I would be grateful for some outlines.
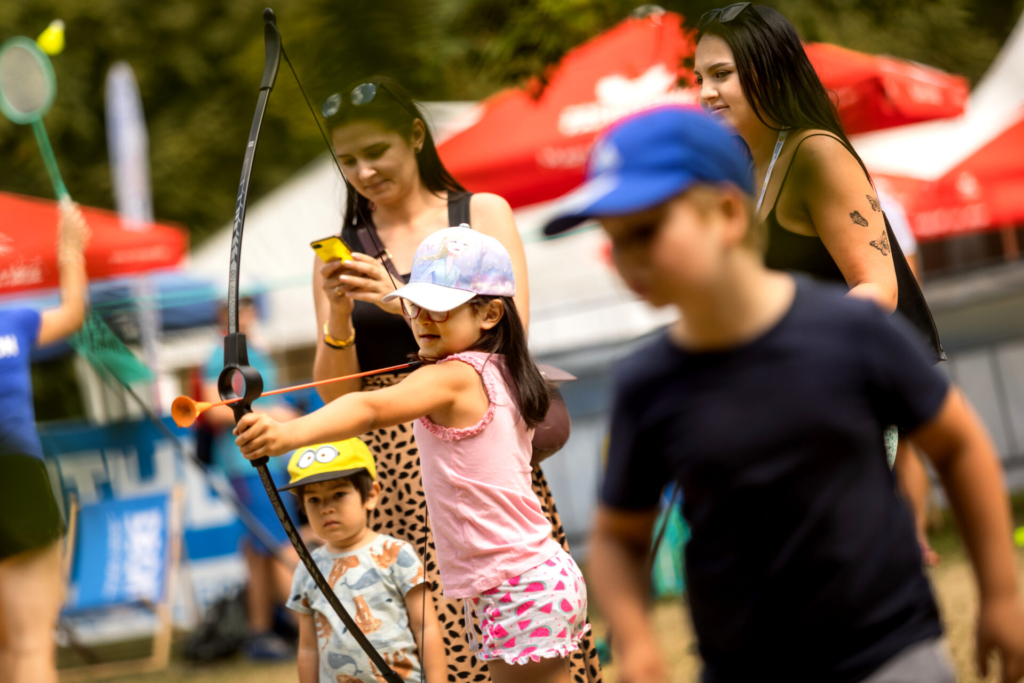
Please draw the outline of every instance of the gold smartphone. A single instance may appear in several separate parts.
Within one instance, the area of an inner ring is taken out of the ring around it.
[[[352,252],[348,245],[338,236],[333,236],[313,241],[311,245],[319,258],[325,263],[334,260],[347,261],[352,259]]]

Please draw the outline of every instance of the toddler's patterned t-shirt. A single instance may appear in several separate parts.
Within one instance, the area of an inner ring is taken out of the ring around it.
[[[323,545],[312,552],[317,565],[355,622],[386,661],[408,683],[420,683],[421,667],[405,604],[405,596],[414,587],[424,582],[423,567],[415,551],[408,543],[382,534],[368,545],[348,553],[334,554]],[[319,654],[321,683],[379,683],[378,672],[318,589],[306,568],[300,564],[296,570],[287,607],[297,612],[314,616]]]

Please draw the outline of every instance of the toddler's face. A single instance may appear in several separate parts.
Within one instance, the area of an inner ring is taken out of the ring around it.
[[[312,529],[317,535],[328,543],[329,548],[335,551],[343,550],[359,542],[367,530],[367,512],[375,508],[380,489],[376,481],[366,500],[362,500],[358,490],[349,479],[337,479],[305,485],[303,493],[303,504]]]

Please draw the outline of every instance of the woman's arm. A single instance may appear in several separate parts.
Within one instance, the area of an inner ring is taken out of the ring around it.
[[[444,683],[447,679],[447,670],[446,655],[439,624],[432,598],[427,591],[427,584],[423,583],[409,590],[405,597],[405,604],[409,617],[409,625],[416,641],[420,660],[425,672],[427,683]]]
[[[830,136],[813,136],[802,144],[793,163],[794,181],[803,189],[803,206],[815,230],[842,273],[850,289],[849,296],[872,299],[884,310],[891,313],[896,309],[898,296],[896,276],[884,219],[873,189],[860,165],[841,142]]]
[[[240,420],[234,432],[237,436],[236,443],[247,459],[280,455],[305,445],[351,438],[379,428],[405,423],[426,415],[437,417],[437,421],[450,427],[468,427],[476,423],[487,409],[487,398],[479,376],[471,366],[456,361],[419,368],[400,383],[378,391],[348,393],[309,415],[282,424],[263,414],[250,413]],[[481,394],[484,401],[481,408],[478,401]]]
[[[319,683],[319,653],[314,616],[310,614],[297,613],[299,625],[299,636],[297,656],[299,683]]]
[[[313,293],[316,316],[317,340],[312,378],[316,381],[358,373],[360,369],[354,344],[343,350],[330,347],[324,341],[323,330],[326,322],[329,334],[334,340],[343,341],[349,339],[353,331],[351,315],[354,302],[345,294],[352,288],[340,282],[339,277],[347,270],[340,260],[325,264],[314,256],[314,272]],[[327,404],[340,396],[362,390],[362,380],[350,380],[316,387],[323,401]]]
[[[87,277],[84,250],[89,237],[89,229],[77,206],[73,204],[66,206],[62,204],[58,234],[58,253],[57,260],[60,277],[60,289],[61,303],[58,308],[44,311],[41,316],[40,326],[36,341],[37,345],[42,346],[58,341],[76,332],[84,324],[86,309]]]
[[[1018,681],[1024,674],[1024,610],[1016,578],[1015,554],[1012,544],[1012,522],[1003,478],[995,449],[985,429],[959,390],[951,387],[935,419],[911,434],[911,440],[925,451],[939,475],[957,519],[975,571],[980,601],[977,660],[983,676],[987,670],[988,655],[993,648],[1001,655],[1004,681]]]
[[[529,330],[529,288],[526,258],[522,241],[514,220],[512,210],[507,201],[498,195],[487,193],[479,193],[472,196],[470,207],[472,224],[473,228],[498,240],[506,248],[511,258],[516,285],[515,303],[525,329]]]

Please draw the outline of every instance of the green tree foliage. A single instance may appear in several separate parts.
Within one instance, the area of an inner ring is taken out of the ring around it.
[[[187,225],[196,243],[230,220],[263,63],[262,10],[268,0],[173,0],[157,3],[140,0],[5,0],[0,3],[0,39],[17,34],[35,36],[56,16],[67,23],[67,48],[53,60],[58,80],[58,98],[46,121],[69,190],[76,199],[90,205],[112,207],[103,107],[103,83],[108,67],[122,58],[135,68],[149,127],[154,203],[157,218]],[[391,74],[421,99],[475,99],[543,74],[570,49],[621,21],[640,2],[626,0],[274,0],[287,51],[316,109],[325,96],[373,73]],[[1015,22],[1024,0],[767,0],[788,16],[806,39],[833,42],[868,52],[887,52],[979,79]],[[251,195],[257,199],[325,150],[323,142],[284,63],[264,123],[252,180]],[[0,117],[0,190],[46,197],[52,193],[31,132]],[[711,0],[664,0],[663,7],[683,14],[692,26],[703,12],[724,3]]]

